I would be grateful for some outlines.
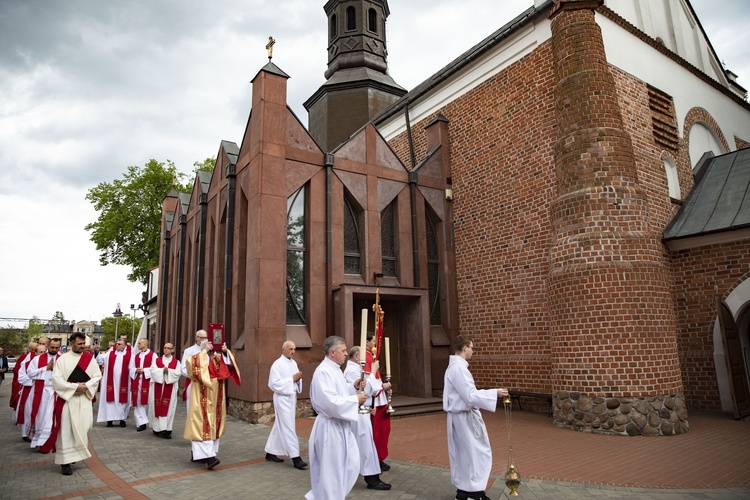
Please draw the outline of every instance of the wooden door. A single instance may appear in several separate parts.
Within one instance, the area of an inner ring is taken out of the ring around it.
[[[750,415],[750,391],[747,380],[738,328],[731,312],[721,300],[717,298],[718,306],[718,314],[728,374],[729,385],[733,403],[734,417],[738,419]]]

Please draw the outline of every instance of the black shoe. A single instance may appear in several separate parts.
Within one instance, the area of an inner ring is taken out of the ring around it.
[[[126,423],[125,420],[121,420],[119,424],[120,427],[122,428],[126,427]]]
[[[160,434],[162,438],[166,439],[170,439],[172,438],[172,434],[171,431],[162,431],[162,433]]]
[[[487,497],[484,491],[478,491],[480,492],[475,492],[469,493],[469,494],[468,498],[472,500],[492,500],[488,497]]]
[[[108,421],[107,423],[107,427],[111,428],[112,426],[113,428],[113,421]]]
[[[304,462],[300,457],[294,457],[296,458],[292,458],[294,467],[301,470],[306,469],[304,468],[308,466],[308,463]]]
[[[381,471],[385,472],[390,470],[390,466],[386,463],[384,461],[380,461],[379,463],[380,465]]]
[[[367,489],[382,490],[391,490],[391,484],[385,483],[379,478],[373,480],[367,481]]]
[[[64,475],[68,475],[66,476],[72,475],[72,468],[70,464],[62,464],[61,467],[61,474]]]
[[[137,432],[140,432],[146,430],[147,426],[146,424],[143,424],[137,427]],[[125,426],[121,424],[121,426],[122,426],[124,427]]]
[[[162,437],[161,436],[161,432],[158,432],[152,429],[152,431],[153,435],[158,436]]]
[[[284,460],[279,458],[275,455],[268,453],[266,453],[265,459],[268,461],[279,463],[284,461]]]
[[[212,469],[220,464],[220,460],[215,457],[212,457],[207,460],[207,468],[208,470],[212,470]]]
[[[469,499],[469,495],[468,492],[458,489],[456,493],[456,500],[467,500]]]

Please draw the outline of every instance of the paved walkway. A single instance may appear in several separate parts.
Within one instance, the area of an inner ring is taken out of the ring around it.
[[[289,459],[279,465],[264,461],[264,445],[271,428],[229,418],[219,454],[222,463],[213,472],[189,461],[190,445],[180,437],[185,418],[184,406],[179,404],[173,440],[157,439],[149,430],[137,433],[131,417],[125,429],[96,424],[90,435],[93,457],[75,465],[72,477],[61,476],[52,456],[41,455],[28,447],[11,421],[12,412],[8,405],[10,379],[0,385],[0,499],[54,498],[119,499],[303,498],[310,485],[309,472],[293,469]],[[519,499],[592,499],[633,498],[650,500],[683,499],[750,499],[750,422],[736,421],[723,414],[690,413],[691,433],[667,438],[632,438],[589,435],[556,428],[544,414],[513,411],[512,440],[515,462],[522,476]],[[429,499],[446,500],[454,498],[448,466],[444,413],[394,420],[389,461],[392,469],[381,477],[394,486],[390,492],[368,491],[361,477],[349,497],[394,500]],[[507,465],[507,435],[503,411],[486,415],[493,448],[494,464],[488,495],[495,499],[509,496],[502,477]],[[304,458],[307,452],[306,446],[313,419],[299,419],[298,424]]]

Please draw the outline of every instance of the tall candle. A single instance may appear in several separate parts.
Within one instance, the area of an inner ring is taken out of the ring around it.
[[[363,310],[362,308],[361,331],[361,337],[360,358],[360,362],[363,366],[366,361],[367,330],[367,319],[368,311],[365,307]]]
[[[391,375],[390,354],[389,341],[389,337],[385,337],[384,339],[385,343],[385,351],[386,371],[386,375],[389,380]]]

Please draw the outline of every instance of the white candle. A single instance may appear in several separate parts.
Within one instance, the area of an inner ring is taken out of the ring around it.
[[[366,308],[362,309],[361,330],[361,339],[360,358],[360,362],[363,366],[366,362],[366,357],[367,335],[367,318],[368,312]]]
[[[385,337],[384,339],[385,343],[385,350],[386,372],[386,376],[389,380],[391,375],[390,354],[389,341],[389,337]]]

